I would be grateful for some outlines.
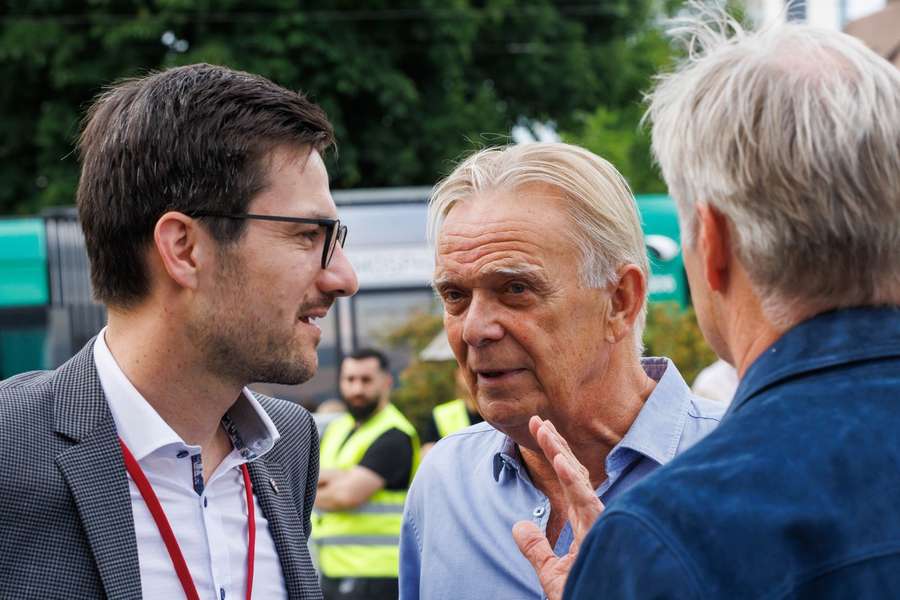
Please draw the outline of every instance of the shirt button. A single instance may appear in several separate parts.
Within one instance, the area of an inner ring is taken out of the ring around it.
[[[208,500],[205,496],[203,500],[204,509],[205,508],[206,508],[208,504]]]
[[[183,458],[187,457],[189,453],[186,450],[182,450],[177,453],[177,458]]]
[[[541,506],[537,506],[533,511],[533,515],[535,518],[539,518],[543,516],[545,512],[545,508]]]

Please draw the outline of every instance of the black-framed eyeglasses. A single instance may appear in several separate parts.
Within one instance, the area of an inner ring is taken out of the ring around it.
[[[293,217],[286,216],[264,215],[248,213],[221,213],[213,211],[190,211],[187,215],[191,217],[206,217],[242,220],[258,220],[310,224],[316,224],[325,227],[325,240],[321,263],[322,269],[326,269],[330,263],[338,243],[343,249],[348,233],[347,225],[341,225],[339,219]]]

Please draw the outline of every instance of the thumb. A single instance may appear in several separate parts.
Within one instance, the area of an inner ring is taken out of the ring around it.
[[[520,521],[514,525],[512,533],[519,550],[531,564],[535,570],[539,575],[548,562],[557,558],[553,552],[548,540],[538,527],[532,521]]]

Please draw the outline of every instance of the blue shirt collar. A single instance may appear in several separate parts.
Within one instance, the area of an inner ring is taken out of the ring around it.
[[[835,310],[818,315],[793,327],[761,354],[747,370],[740,382],[726,417],[739,409],[762,391],[784,380],[806,372],[822,369],[851,362],[891,356],[900,356],[900,307],[870,307]]]
[[[608,474],[621,471],[638,457],[645,456],[661,465],[667,463],[675,456],[683,430],[692,393],[672,361],[663,357],[647,357],[640,360],[645,371],[657,384],[624,437],[606,457],[606,470]],[[521,464],[517,446],[512,439],[504,435],[493,457],[493,477],[499,483],[505,466],[517,472]]]
[[[609,454],[606,461],[608,474],[623,467],[622,460],[627,458],[628,450],[634,451],[662,465],[674,458],[681,438],[691,399],[691,391],[673,362],[666,358],[642,358],[642,365],[648,376],[657,381],[657,384],[624,437]]]

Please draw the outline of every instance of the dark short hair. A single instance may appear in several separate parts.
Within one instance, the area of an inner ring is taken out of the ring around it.
[[[345,359],[362,360],[373,358],[377,359],[380,369],[386,373],[390,373],[390,365],[389,360],[384,353],[374,348],[368,347],[360,348],[345,356]]]
[[[218,66],[194,64],[119,82],[101,94],[88,111],[79,143],[82,171],[77,193],[77,204],[91,266],[91,276],[95,297],[108,305],[129,306],[144,298],[149,289],[149,275],[144,256],[159,217],[169,210],[184,212],[207,210],[234,213],[245,212],[252,199],[267,186],[268,156],[278,146],[323,151],[334,143],[333,129],[323,110],[299,92],[289,91],[262,77]],[[222,219],[204,221],[212,236],[222,245],[238,240],[245,229],[245,221]]]

